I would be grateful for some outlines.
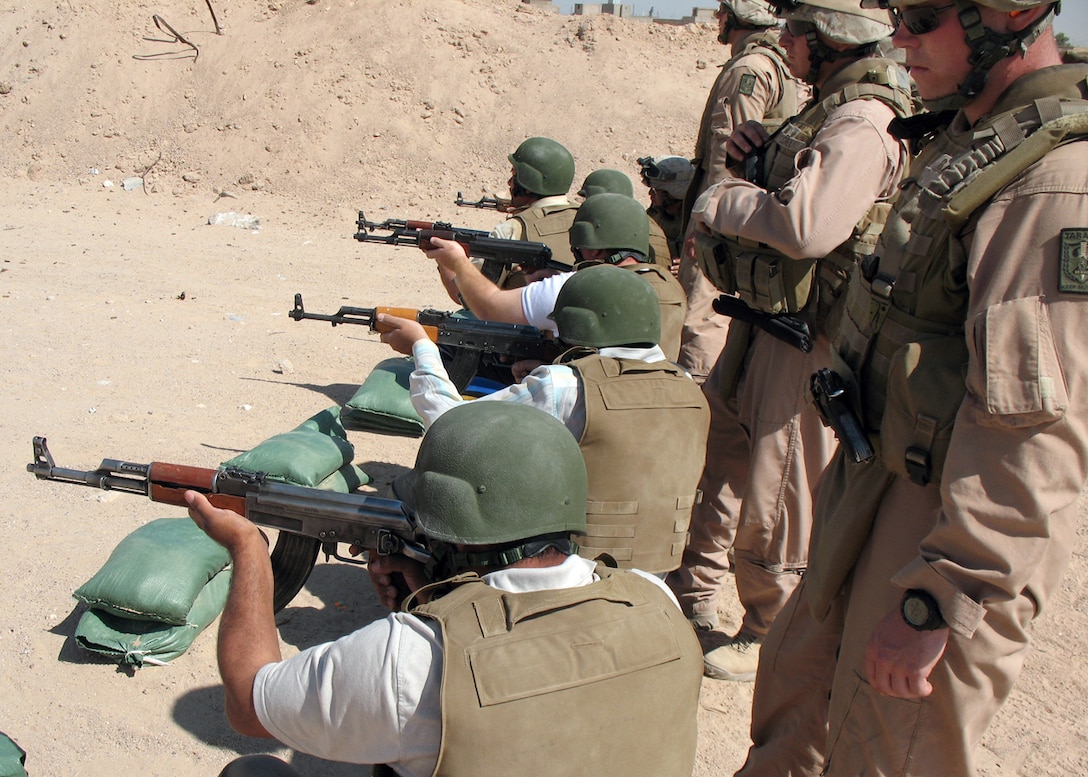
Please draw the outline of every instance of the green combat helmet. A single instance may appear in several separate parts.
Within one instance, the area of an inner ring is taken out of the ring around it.
[[[555,307],[549,317],[556,322],[560,340],[567,344],[595,348],[622,346],[651,347],[660,341],[660,301],[650,284],[634,272],[610,265],[596,265],[577,272],[563,285],[557,297]]]
[[[578,194],[583,197],[587,198],[596,194],[605,193],[614,193],[634,198],[634,189],[630,178],[621,171],[607,168],[593,171],[586,177]]]
[[[649,187],[664,192],[674,199],[682,200],[685,196],[695,173],[695,168],[689,159],[679,156],[649,157],[638,158],[637,162],[640,166],[642,182]]]
[[[969,60],[972,68],[956,93],[941,98],[924,100],[925,106],[934,112],[961,108],[982,92],[991,69],[999,62],[1009,57],[1020,55],[1052,25],[1055,17],[1061,10],[1061,0],[951,0],[957,9],[959,23],[965,32],[965,41],[972,51]],[[1018,32],[1000,33],[984,25],[977,6],[981,6],[1004,12],[1016,11],[1043,5],[1050,6],[1048,12],[1041,15],[1035,23]],[[920,5],[924,0],[861,0],[864,8],[896,9]]]
[[[601,193],[589,197],[579,208],[569,232],[570,245],[577,255],[578,249],[601,249],[614,252],[608,261],[613,264],[621,261],[632,252],[639,254],[640,261],[644,261],[649,254],[649,222],[647,214],[639,202],[630,197],[614,193]]]
[[[574,179],[575,165],[573,157],[565,147],[553,140],[541,137],[533,137],[524,141],[508,158],[514,169],[514,180],[524,191],[541,196],[566,195]]]
[[[440,415],[424,436],[413,469],[396,480],[393,488],[407,510],[414,515],[438,562],[437,573],[448,576],[468,567],[503,567],[554,544],[572,552],[571,533],[586,533],[587,476],[583,457],[574,436],[560,421],[538,409],[507,402],[465,402]],[[458,552],[451,545],[500,546],[479,552]]]

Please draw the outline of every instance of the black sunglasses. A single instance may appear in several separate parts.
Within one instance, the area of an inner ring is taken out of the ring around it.
[[[928,6],[890,9],[893,22],[897,29],[901,23],[912,35],[922,35],[930,33],[939,28],[940,22],[939,15],[945,11],[956,7],[954,3],[945,6],[935,7]]]

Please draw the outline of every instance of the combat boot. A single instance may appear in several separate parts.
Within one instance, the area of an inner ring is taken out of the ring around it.
[[[713,679],[743,682],[750,682],[754,680],[759,658],[760,648],[763,638],[742,630],[728,642],[704,654],[704,675]]]

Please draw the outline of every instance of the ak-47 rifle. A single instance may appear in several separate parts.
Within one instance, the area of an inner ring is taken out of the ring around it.
[[[806,353],[811,352],[814,344],[809,326],[804,320],[791,315],[766,313],[752,308],[738,298],[727,295],[721,295],[711,305],[716,313],[749,323],[762,329],[772,336]]]
[[[270,481],[265,475],[234,468],[213,469],[158,462],[140,464],[104,458],[97,469],[86,471],[56,467],[44,437],[33,437],[33,460],[26,469],[40,479],[88,486],[106,490],[145,495],[155,502],[185,507],[184,492],[189,489],[204,494],[213,505],[240,513],[257,525],[280,530],[271,558],[274,577],[274,606],[277,611],[290,602],[304,584],[314,565],[320,547],[327,555],[349,563],[363,563],[337,554],[337,543],[355,544],[379,555],[401,554],[426,564],[431,555],[422,541],[423,535],[400,501],[355,493],[342,493]]]
[[[381,223],[367,221],[361,210],[357,221],[358,229],[354,238],[361,242],[372,242],[393,245],[412,245],[425,250],[431,247],[431,237],[459,242],[468,256],[483,259],[482,273],[494,282],[498,282],[504,271],[516,265],[527,271],[546,269],[569,271],[572,267],[567,263],[553,259],[551,248],[544,243],[491,237],[486,231],[454,227],[443,222],[423,222],[391,219]],[[382,230],[384,234],[379,234],[376,230]],[[431,226],[414,226],[426,224]]]
[[[297,322],[306,319],[330,322],[334,326],[345,324],[366,325],[371,331],[384,332],[391,329],[377,321],[377,315],[382,313],[418,321],[432,341],[440,345],[492,357],[499,356],[509,357],[514,360],[527,359],[550,362],[554,355],[554,341],[551,336],[532,326],[483,320],[461,314],[428,309],[381,307],[367,308],[343,306],[334,314],[311,313],[305,310],[302,295],[295,294],[293,309],[287,314]],[[459,391],[464,389],[475,373],[474,368],[471,375],[449,375]]]
[[[458,191],[455,201],[455,205],[463,207],[471,207],[479,209],[491,209],[505,213],[510,213],[516,210],[510,199],[490,197],[482,197],[476,201],[468,201],[463,198],[462,193]]]

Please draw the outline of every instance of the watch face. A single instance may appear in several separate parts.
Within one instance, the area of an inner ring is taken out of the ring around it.
[[[904,599],[902,607],[902,614],[909,624],[916,626],[924,625],[929,619],[931,615],[929,608],[926,602],[922,598],[912,596]]]

